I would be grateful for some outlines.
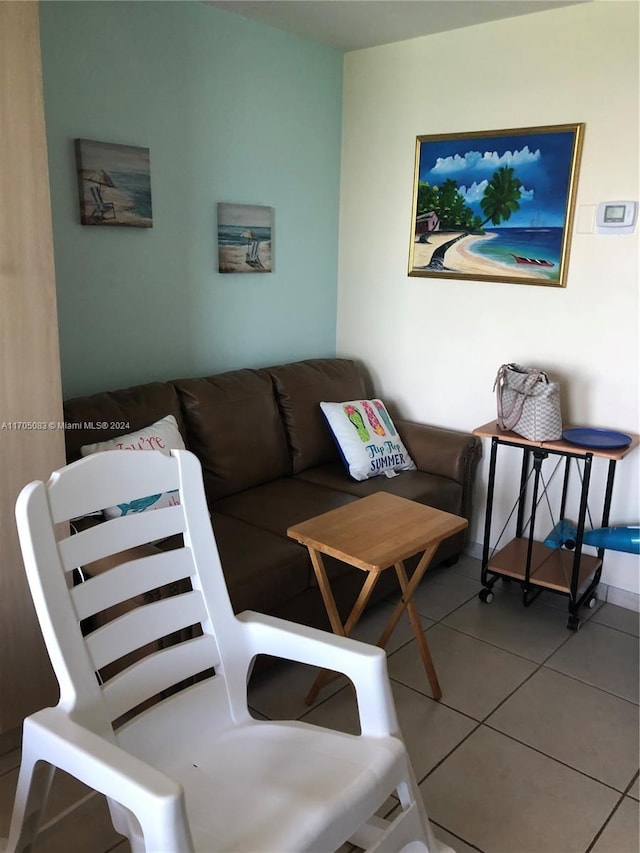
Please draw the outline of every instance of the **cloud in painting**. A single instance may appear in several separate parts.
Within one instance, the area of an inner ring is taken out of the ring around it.
[[[521,150],[509,151],[500,154],[496,151],[486,151],[482,153],[478,151],[469,151],[462,155],[457,154],[446,157],[438,157],[430,172],[434,176],[454,173],[469,170],[494,170],[504,166],[515,167],[539,161],[542,155],[539,148],[532,152],[526,144]]]
[[[468,189],[463,185],[458,187],[458,191],[468,204],[478,201],[482,198],[488,185],[488,180],[485,180],[479,183],[474,181]]]
[[[464,184],[458,187],[458,192],[464,199],[467,204],[472,205],[480,200],[483,196],[487,188],[489,181],[485,179],[479,183],[475,181],[467,188]],[[534,188],[527,189],[521,184],[520,191],[520,201],[526,202],[533,200],[535,193]]]

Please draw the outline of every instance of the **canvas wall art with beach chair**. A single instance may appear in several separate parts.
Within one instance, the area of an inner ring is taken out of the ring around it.
[[[150,152],[147,148],[81,139],[76,139],[75,144],[81,224],[88,225],[123,226],[145,228],[152,227],[151,187],[150,178]]]
[[[418,276],[518,283],[564,287],[566,282],[578,171],[585,124],[571,124],[495,131],[418,136],[416,142],[409,268],[409,276]]]
[[[217,204],[218,227],[218,265],[220,273],[272,272],[272,246],[273,208],[266,206],[224,203]]]

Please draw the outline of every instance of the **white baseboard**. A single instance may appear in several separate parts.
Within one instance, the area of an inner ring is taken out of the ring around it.
[[[636,612],[640,612],[640,594],[612,586],[608,586],[607,591],[606,602],[617,605]]]
[[[469,556],[481,560],[483,555],[483,548],[482,543],[468,542],[464,550],[464,553]]]
[[[598,586],[597,591],[597,597],[602,601],[620,606],[636,612],[640,612],[640,594],[634,592],[611,586],[601,582]],[[464,553],[469,556],[481,560],[483,555],[483,547],[481,543],[469,542],[465,548]]]

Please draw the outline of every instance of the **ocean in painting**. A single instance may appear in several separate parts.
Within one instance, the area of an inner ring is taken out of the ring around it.
[[[151,219],[152,215],[151,192],[150,178],[149,173],[123,172],[116,172],[110,171],[109,173],[117,189],[128,194],[131,201],[131,205],[130,212],[134,215],[144,219]]]
[[[486,233],[497,235],[489,239],[476,240],[469,247],[469,252],[499,263],[509,265],[515,263],[513,255],[545,260],[553,263],[554,267],[531,267],[536,274],[543,274],[548,277],[555,278],[559,275],[559,267],[561,255],[563,229],[559,227],[542,228],[532,227],[524,228],[520,227],[498,228],[489,226]]]
[[[271,228],[251,225],[231,225],[219,224],[218,229],[218,242],[220,246],[247,246],[247,232],[252,231],[256,239],[260,242],[271,240]]]

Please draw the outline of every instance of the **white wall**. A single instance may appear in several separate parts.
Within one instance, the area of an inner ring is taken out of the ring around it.
[[[511,361],[545,368],[562,382],[564,422],[639,433],[639,368],[638,235],[613,237],[573,234],[566,288],[411,277],[407,275],[416,135],[584,122],[586,126],[577,197],[578,208],[608,199],[638,199],[638,3],[613,1],[573,6],[347,54],[345,64],[337,348],[340,355],[361,358],[370,370],[378,393],[396,405],[405,418],[467,431],[496,417],[492,381],[500,364]],[[638,524],[640,449],[617,466],[611,524]],[[639,593],[639,559],[634,555],[608,551],[602,581],[632,593]],[[481,542],[489,446],[485,442],[470,540]],[[595,527],[599,527],[606,462],[595,461],[591,505]],[[499,483],[498,508],[509,505],[504,477]],[[516,483],[518,459],[512,459],[508,480]]]

